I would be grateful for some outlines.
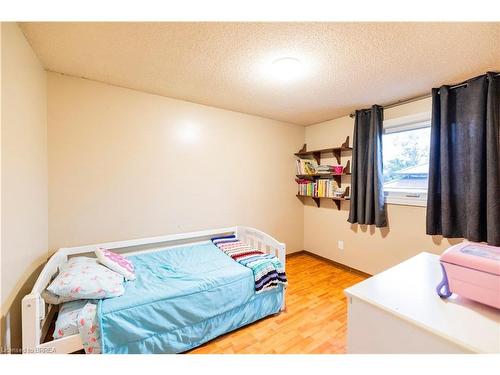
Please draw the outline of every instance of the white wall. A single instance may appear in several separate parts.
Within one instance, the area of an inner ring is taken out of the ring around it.
[[[5,342],[5,334],[10,329],[12,349],[21,347],[20,299],[31,289],[38,268],[46,259],[48,251],[47,133],[46,104],[46,73],[16,23],[1,23],[1,32],[1,183],[1,289],[2,347],[10,344]],[[10,314],[10,324],[6,328],[5,319]]]
[[[51,252],[61,247],[236,225],[248,225],[264,230],[287,244],[289,252],[303,249],[303,206],[295,197],[294,154],[304,141],[304,127],[195,104],[53,73],[48,73],[49,170],[49,243]]]
[[[388,228],[377,228],[373,226],[353,225],[347,222],[349,207],[349,202],[343,202],[340,212],[331,200],[321,199],[321,208],[317,208],[314,202],[304,197],[304,249],[335,261],[371,274],[377,273],[423,251],[439,254],[451,244],[460,241],[444,239],[440,236],[429,236],[425,234],[425,207],[395,205],[391,204],[387,206]],[[306,127],[306,142],[309,150],[333,147],[342,143],[348,135],[352,138],[354,119],[347,116],[341,118],[313,125]],[[386,120],[431,110],[431,98],[391,108],[383,112]],[[338,250],[338,240],[344,240],[344,250]],[[344,178],[346,185],[350,185],[350,178]],[[346,160],[350,158],[351,154],[345,154]]]

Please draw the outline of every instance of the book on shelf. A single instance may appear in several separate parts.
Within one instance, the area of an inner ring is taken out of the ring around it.
[[[335,174],[339,175],[342,174],[344,167],[341,165],[320,165],[318,166],[317,166],[316,170],[318,174]]]
[[[338,175],[342,174],[344,167],[341,165],[318,165],[315,159],[296,159],[296,175],[303,175],[324,174],[326,175],[331,174]]]
[[[339,189],[338,185],[336,181],[331,179],[319,179],[315,181],[312,181],[304,179],[296,179],[298,187],[298,195],[317,197],[336,198],[335,192]]]
[[[296,174],[299,175],[305,175],[314,174],[316,173],[316,169],[318,166],[316,160],[312,159],[297,159],[296,162]]]

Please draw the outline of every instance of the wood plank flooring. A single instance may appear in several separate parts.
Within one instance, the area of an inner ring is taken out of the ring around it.
[[[346,299],[343,293],[344,289],[365,279],[364,277],[336,267],[329,263],[306,254],[301,254],[287,259],[286,269],[289,282],[287,293],[287,309],[280,314],[266,318],[220,337],[192,350],[187,353],[200,354],[244,353],[255,354],[279,354],[292,353],[296,354],[317,353],[345,353],[346,347],[347,312]]]

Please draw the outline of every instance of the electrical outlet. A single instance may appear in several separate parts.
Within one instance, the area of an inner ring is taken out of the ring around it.
[[[338,248],[339,250],[343,250],[344,248],[344,242],[343,240],[339,240],[338,243]]]

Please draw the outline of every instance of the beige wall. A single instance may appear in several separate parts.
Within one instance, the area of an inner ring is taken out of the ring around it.
[[[303,206],[295,197],[294,154],[301,146],[304,138],[304,127],[195,104],[53,73],[48,73],[49,168],[49,243],[51,252],[60,247],[237,225],[248,225],[264,230],[287,244],[289,252],[303,249]]]
[[[5,347],[6,328],[5,323],[6,316],[10,315],[10,329],[12,348],[19,348],[21,344],[20,302],[22,297],[29,292],[36,276],[36,270],[46,259],[48,252],[48,211],[46,97],[46,73],[27,42],[16,23],[1,23],[1,30],[1,108],[1,202],[1,290],[2,342],[0,346]]]
[[[429,236],[425,234],[425,207],[407,206],[389,204],[387,207],[388,227],[380,229],[373,226],[352,225],[347,222],[349,207],[349,202],[343,202],[340,212],[331,200],[321,199],[321,208],[317,208],[314,202],[304,197],[304,249],[338,262],[371,274],[377,273],[423,251],[439,254],[451,244],[459,240],[448,241],[439,236]],[[351,138],[351,146],[354,120],[347,116],[341,118],[313,125],[306,127],[306,141],[308,150],[326,148],[341,144],[348,134]],[[430,98],[385,110],[384,116],[385,121],[391,119],[431,110],[431,100]],[[338,240],[344,240],[344,250],[338,250]],[[347,186],[350,182],[348,177],[344,180]],[[350,158],[351,154],[346,154],[346,160]]]

